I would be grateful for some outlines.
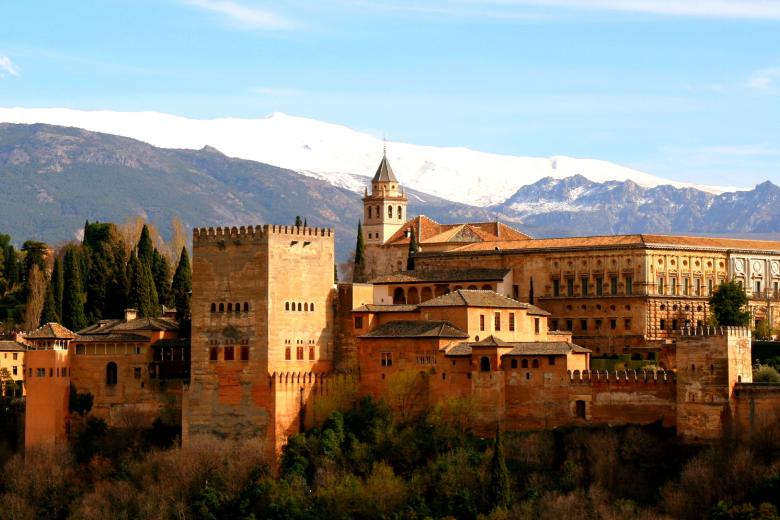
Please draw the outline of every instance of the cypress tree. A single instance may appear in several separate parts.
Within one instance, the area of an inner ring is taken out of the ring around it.
[[[175,302],[176,310],[176,318],[181,323],[185,320],[189,319],[190,313],[190,295],[192,288],[191,269],[188,254],[185,246],[183,247],[180,257],[173,279],[171,290],[172,296]]]
[[[153,260],[154,247],[151,238],[148,226],[144,223],[137,247],[137,251],[138,259],[144,264],[151,268]]]
[[[56,304],[53,283],[52,279],[47,285],[46,294],[44,302],[44,306],[41,315],[40,324],[41,326],[47,323],[53,322],[60,323],[60,318],[56,309]]]
[[[20,269],[19,264],[15,249],[12,245],[8,245],[5,252],[4,267],[4,274],[9,288],[20,281],[20,275],[19,277]]]
[[[298,214],[295,219],[295,226],[297,227],[301,227],[302,225],[302,221],[300,216]]]
[[[153,253],[153,259],[152,272],[154,280],[154,284],[157,292],[159,306],[171,307],[173,302],[171,300],[171,293],[170,270],[167,259],[155,249]]]
[[[55,258],[52,273],[51,282],[55,308],[54,309],[57,316],[61,319],[63,306],[64,280],[64,275],[63,264],[60,258]]]
[[[152,317],[158,315],[158,305],[157,296],[151,269],[140,261],[134,254],[131,258],[129,302],[131,306],[138,310],[139,315],[143,317]]]
[[[78,251],[74,248],[69,248],[65,254],[64,259],[64,277],[63,310],[62,321],[65,326],[70,329],[76,331],[86,327],[87,323],[84,311],[84,303],[83,299],[80,266],[81,263],[79,258]]]
[[[303,225],[303,227],[305,228],[309,227],[307,225],[307,220],[304,216]]]
[[[501,432],[497,426],[494,440],[493,453],[490,465],[490,476],[489,491],[492,509],[507,509],[511,502],[511,485],[509,472],[507,468],[506,463]]]
[[[414,255],[417,251],[417,243],[413,229],[411,229],[410,241],[409,244],[407,262],[407,270],[414,270]]]
[[[353,282],[364,282],[365,274],[365,267],[364,263],[365,249],[361,222],[359,220],[358,224],[356,244],[354,259]]]

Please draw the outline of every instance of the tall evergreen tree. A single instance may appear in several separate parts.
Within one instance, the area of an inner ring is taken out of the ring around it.
[[[63,325],[72,330],[76,331],[86,327],[87,323],[84,308],[83,293],[81,271],[81,264],[79,252],[75,247],[71,247],[66,252],[64,258],[64,277],[63,310],[62,319]]]
[[[61,320],[64,288],[64,275],[63,264],[60,258],[55,257],[50,284],[51,284],[55,308],[54,309],[55,314],[58,316],[58,322]]]
[[[154,247],[152,242],[150,233],[147,225],[144,223],[137,247],[137,253],[139,261],[151,268],[153,260]]]
[[[302,225],[302,220],[300,216],[298,215],[296,215],[295,222],[295,226],[297,227],[301,227]]]
[[[186,247],[183,247],[181,252],[179,261],[172,281],[171,291],[176,307],[176,317],[180,324],[185,320],[189,319],[191,310],[190,307],[190,296],[192,288],[191,268]]]
[[[44,302],[44,306],[41,314],[40,325],[42,325],[52,322],[60,323],[60,317],[56,308],[55,291],[53,281],[52,279],[47,285],[46,293]]]
[[[362,224],[359,220],[357,231],[356,246],[354,258],[353,278],[353,282],[365,282],[365,248],[362,229]]]
[[[306,228],[308,227],[307,223],[307,219],[304,217],[303,223],[303,227]]]
[[[18,258],[14,246],[9,244],[5,250],[3,271],[4,269],[4,276],[9,288],[20,281],[20,270]]]
[[[492,509],[507,509],[511,503],[511,486],[510,475],[506,463],[501,432],[497,426],[494,440],[493,453],[490,465],[490,472],[489,493]]]
[[[154,280],[150,268],[139,260],[134,254],[131,258],[129,302],[131,306],[138,310],[139,315],[143,317],[153,317],[159,315],[158,308],[157,294],[154,285]]]
[[[172,307],[170,269],[167,259],[155,249],[153,253],[152,273],[160,307],[164,306],[168,307]]]
[[[414,270],[414,255],[417,251],[417,243],[413,228],[411,231],[410,240],[409,244],[407,262],[407,270]]]

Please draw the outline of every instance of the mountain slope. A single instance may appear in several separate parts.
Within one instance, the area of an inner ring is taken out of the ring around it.
[[[382,153],[382,140],[343,126],[277,113],[261,119],[235,119],[196,120],[151,112],[82,111],[66,109],[40,109],[0,108],[0,122],[23,123],[45,123],[76,127],[130,137],[161,147],[195,149],[210,145],[230,156],[253,160],[295,170],[361,193],[367,176],[371,176]],[[684,188],[687,184],[677,183],[605,161],[564,157],[536,158],[492,154],[461,148],[447,148],[390,142],[386,151],[403,185],[446,199],[483,207],[502,203],[509,194],[544,177],[560,179],[580,174],[595,182],[631,180],[645,187],[668,185]],[[705,192],[722,192],[723,188],[705,188]]]

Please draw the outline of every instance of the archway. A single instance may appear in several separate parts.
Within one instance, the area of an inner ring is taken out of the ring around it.
[[[406,299],[403,288],[399,287],[398,287],[394,290],[393,297],[393,304],[404,304],[406,303]]]
[[[491,370],[490,361],[488,357],[487,356],[483,356],[480,360],[480,371],[485,372],[490,372]]]
[[[430,287],[424,287],[421,292],[420,302],[424,302],[433,298],[433,293]]]
[[[412,287],[408,290],[407,299],[407,303],[412,304],[416,304],[420,303],[420,300],[418,291],[416,287]]]

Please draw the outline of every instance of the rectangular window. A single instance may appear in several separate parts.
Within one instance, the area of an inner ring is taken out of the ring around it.
[[[243,361],[248,361],[249,359],[249,347],[245,345],[244,345],[240,347],[240,360]]]
[[[540,334],[541,319],[539,318],[534,318],[534,326],[535,334]]]
[[[356,330],[357,329],[362,329],[363,327],[363,317],[361,316],[356,316],[354,321]]]
[[[677,319],[673,319],[672,322],[672,330],[677,330],[678,326],[678,321]]]
[[[714,283],[712,279],[709,279],[707,285],[708,296],[712,296],[713,294],[713,289]]]
[[[754,292],[756,296],[760,295],[761,291],[761,282],[760,280],[756,280],[754,284],[755,286]]]
[[[12,355],[12,359],[15,360],[19,359],[18,358],[18,353],[13,353]]]
[[[549,330],[558,330],[558,319],[551,319],[549,323]]]
[[[86,353],[86,349],[85,345],[81,344],[77,344],[76,347],[76,354],[79,355],[83,355]]]
[[[560,280],[558,279],[554,279],[553,282],[553,296],[556,297],[560,296]]]
[[[670,279],[670,283],[671,295],[677,295],[677,281],[676,277],[671,277]]]
[[[617,329],[617,320],[615,319],[610,319],[610,329],[615,330]]]
[[[629,296],[633,294],[633,278],[630,276],[626,276],[625,279],[625,294]]]
[[[28,376],[31,377],[32,377],[32,368],[29,368],[28,371]]]
[[[624,319],[624,330],[629,331],[631,330],[631,319]]]
[[[658,280],[658,294],[662,295],[665,294],[664,279],[661,275]]]
[[[49,371],[49,377],[54,377],[54,372],[53,368],[50,368]]]
[[[495,312],[494,315],[494,330],[496,331],[500,331],[501,329],[501,316],[500,312]]]
[[[778,296],[778,294],[780,291],[780,282],[775,281],[774,283],[773,281],[773,290],[774,296]]]
[[[133,371],[134,379],[140,379],[141,377],[141,368],[139,367],[134,367]]]
[[[392,366],[392,353],[390,352],[381,352],[381,366],[384,367],[388,367]]]
[[[581,292],[582,296],[588,296],[588,289],[589,281],[588,277],[585,277],[581,278]]]
[[[224,349],[224,360],[227,361],[232,361],[235,359],[234,356],[234,347],[232,346],[226,346]]]
[[[549,366],[553,366],[556,364],[556,360],[554,355],[550,355],[549,357],[548,355],[548,364]]]
[[[588,320],[586,319],[581,319],[580,322],[580,329],[583,331],[587,331],[588,327]]]
[[[686,296],[690,295],[689,294],[689,279],[687,278],[686,277],[683,281],[683,294]]]
[[[290,348],[289,346],[285,348],[285,360],[291,360],[291,346]]]
[[[519,285],[515,284],[513,286],[513,297],[515,300],[519,300],[519,298],[520,290]]]
[[[613,297],[614,296],[618,294],[618,278],[613,276],[610,281],[610,293]]]
[[[599,296],[603,296],[603,278],[601,277],[597,277],[596,280],[596,295]]]
[[[485,329],[485,317],[484,315],[480,315],[479,317],[480,325],[480,331],[484,331]]]
[[[665,319],[660,319],[659,322],[659,329],[662,330],[666,330],[666,326]]]
[[[701,296],[701,279],[697,278],[694,282],[694,286],[695,296]]]
[[[596,319],[595,322],[595,326],[596,330],[600,330],[602,327],[602,320],[600,319]]]
[[[314,346],[310,346],[309,349],[309,360],[315,360],[315,348]]]
[[[566,320],[566,330],[569,331],[573,331],[573,320],[569,319],[570,320]]]
[[[514,331],[515,329],[515,313],[511,312],[509,314],[509,329],[510,331]]]
[[[36,371],[37,378],[38,377],[45,377],[46,373],[46,372],[45,368],[38,368]]]
[[[570,278],[566,280],[567,284],[567,296],[571,297],[574,296],[574,279]]]
[[[304,350],[303,346],[298,346],[296,350],[296,359],[299,360],[303,360],[304,358]]]
[[[17,374],[17,366],[13,366],[12,369],[12,375],[16,376]]]

